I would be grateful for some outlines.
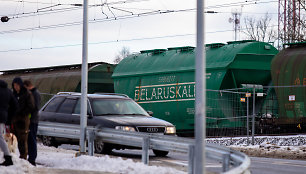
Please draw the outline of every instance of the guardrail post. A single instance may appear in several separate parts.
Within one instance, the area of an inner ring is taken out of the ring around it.
[[[195,147],[194,145],[189,145],[188,152],[189,159],[188,160],[188,174],[194,174],[194,161],[195,153],[194,155]]]
[[[249,97],[247,97],[247,145],[249,145]]]
[[[149,144],[150,140],[149,137],[144,137],[142,143],[142,161],[144,164],[148,164],[149,162]]]
[[[252,145],[256,144],[255,143],[254,137],[255,131],[255,95],[256,95],[255,91],[255,87],[254,85],[253,92],[253,109],[252,124]]]
[[[223,157],[222,162],[222,166],[223,172],[225,172],[229,170],[230,160],[230,154],[228,153],[224,154],[221,156]]]
[[[92,130],[88,130],[87,134],[88,132],[88,154],[91,156],[95,155],[94,154],[94,146],[95,132]]]

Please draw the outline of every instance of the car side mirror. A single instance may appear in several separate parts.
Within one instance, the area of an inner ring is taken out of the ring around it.
[[[151,116],[153,116],[153,111],[147,111],[147,113]]]

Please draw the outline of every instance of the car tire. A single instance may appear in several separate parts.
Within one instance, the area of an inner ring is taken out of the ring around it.
[[[109,145],[105,143],[100,140],[96,140],[94,144],[95,153],[103,154],[107,154],[111,153],[112,149]]]
[[[55,140],[54,137],[46,136],[42,136],[42,139],[41,137],[43,145],[47,146],[51,146],[58,147],[58,145]]]
[[[153,148],[153,154],[154,152],[155,156],[160,157],[164,157],[168,155],[169,151],[168,151],[154,150]]]

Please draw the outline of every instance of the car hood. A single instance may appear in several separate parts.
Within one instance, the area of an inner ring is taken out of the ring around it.
[[[157,118],[146,116],[132,116],[126,115],[128,116],[120,115],[114,115],[110,116],[96,116],[96,119],[99,120],[107,120],[107,121],[115,123],[119,125],[132,126],[173,126],[172,124],[168,122]]]

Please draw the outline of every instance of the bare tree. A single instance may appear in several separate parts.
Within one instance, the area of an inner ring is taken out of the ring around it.
[[[268,14],[268,11],[263,17],[257,20],[256,18],[252,17],[248,17],[244,18],[245,26],[246,30],[243,32],[247,35],[248,39],[260,41],[269,42],[274,42],[277,38],[277,32],[273,28],[271,25],[271,15]]]
[[[124,46],[123,48],[122,46],[122,48],[115,57],[114,63],[117,64],[123,59],[129,55],[130,55],[130,49],[129,48]]]

